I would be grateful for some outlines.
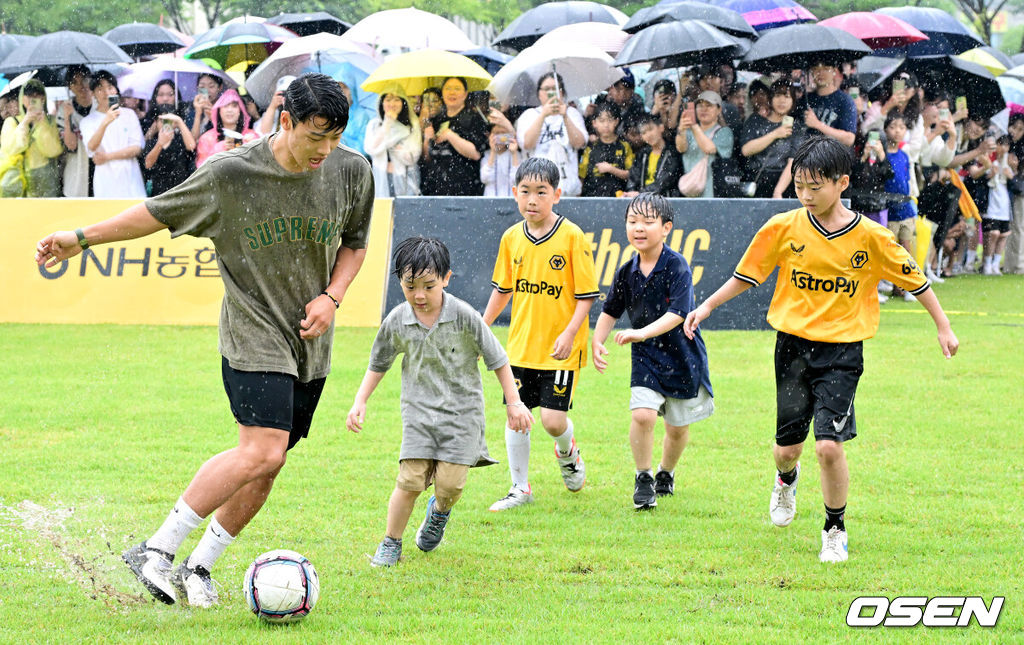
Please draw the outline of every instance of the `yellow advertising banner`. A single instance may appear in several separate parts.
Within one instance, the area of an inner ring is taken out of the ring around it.
[[[137,202],[128,200],[56,199],[0,199],[0,217],[7,233],[0,237],[0,278],[5,296],[0,302],[0,322],[35,323],[91,323],[205,325],[217,325],[223,292],[213,244],[209,239],[183,236],[172,240],[167,230],[140,239],[96,246],[53,268],[38,267],[34,260],[36,242],[55,230],[70,230],[111,217]],[[375,202],[366,258],[359,274],[347,292],[335,323],[340,326],[377,327],[381,320],[391,244],[393,199],[380,199]]]

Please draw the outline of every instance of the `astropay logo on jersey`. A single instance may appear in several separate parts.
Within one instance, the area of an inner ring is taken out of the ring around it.
[[[912,627],[920,624],[926,627],[969,627],[973,615],[979,627],[994,627],[998,620],[1005,598],[996,595],[988,606],[984,598],[956,596],[945,597],[937,596],[930,599],[923,596],[894,597],[891,602],[887,597],[865,596],[854,599],[846,616],[847,625],[853,627]]]

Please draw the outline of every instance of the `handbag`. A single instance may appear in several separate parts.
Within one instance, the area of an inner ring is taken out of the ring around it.
[[[678,182],[678,188],[680,193],[685,197],[698,197],[702,196],[707,186],[707,180],[710,161],[709,159],[710,155],[705,154],[701,160],[692,168],[681,176]],[[707,136],[712,139],[720,128],[720,126],[716,126]]]
[[[24,165],[24,154],[20,153],[8,157],[0,162],[0,197],[7,198],[14,198],[26,196],[28,180]]]

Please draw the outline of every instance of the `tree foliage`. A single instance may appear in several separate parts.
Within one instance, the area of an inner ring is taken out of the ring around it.
[[[104,0],[100,2],[89,0],[78,0],[49,2],[34,0],[1,0],[0,5],[0,24],[5,32],[32,35],[41,35],[63,30],[69,30],[100,34],[120,24],[133,21],[144,22],[157,22],[162,12],[161,3],[157,0]]]

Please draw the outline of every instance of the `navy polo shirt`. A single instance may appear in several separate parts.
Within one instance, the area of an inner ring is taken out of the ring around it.
[[[667,246],[663,246],[662,252],[654,268],[647,277],[641,272],[638,255],[617,270],[613,283],[602,312],[617,319],[628,312],[632,329],[639,329],[657,320],[667,313],[672,313],[684,318],[695,305],[691,271],[684,257]],[[672,398],[689,399],[696,397],[702,384],[711,394],[706,347],[698,330],[693,341],[686,338],[681,324],[666,333],[632,345],[631,386],[645,387]]]

